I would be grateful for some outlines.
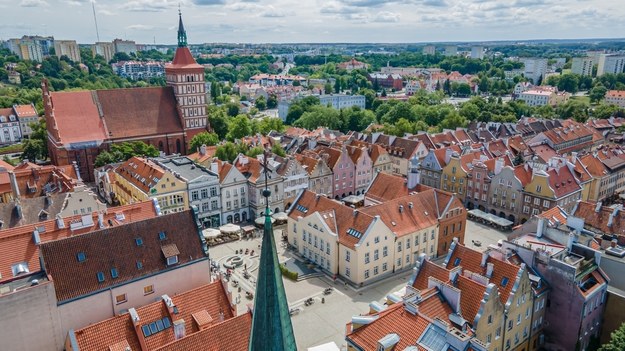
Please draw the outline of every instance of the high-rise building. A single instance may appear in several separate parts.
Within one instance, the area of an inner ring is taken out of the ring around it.
[[[423,47],[423,54],[426,55],[433,55],[436,53],[436,49],[434,45],[427,45]]]
[[[173,87],[175,95],[182,113],[185,129],[189,141],[195,135],[203,131],[207,131],[209,127],[208,118],[206,107],[206,94],[204,80],[204,67],[196,62],[187,46],[187,38],[181,16],[179,18],[178,41],[178,46],[173,61],[165,66],[165,70],[167,85]]]
[[[471,58],[474,59],[483,59],[484,57],[484,47],[482,46],[475,46],[471,48]]]
[[[22,60],[26,60],[39,61],[39,62],[43,61],[43,57],[44,57],[41,45],[37,42],[33,40],[29,39],[21,39],[18,46],[19,50],[18,54]]]
[[[593,57],[576,57],[572,59],[571,73],[578,74],[582,76],[592,76],[593,66],[597,63]]]
[[[538,84],[545,76],[547,69],[547,58],[522,58],[521,60],[524,64],[523,75],[524,73],[525,78],[531,79],[534,84]]]
[[[598,65],[597,76],[600,76],[606,73],[616,74],[624,72],[625,64],[625,54],[602,54],[599,58]]]
[[[113,42],[115,53],[118,53],[123,52],[127,54],[136,53],[137,49],[136,43],[133,41],[118,39],[114,39]]]
[[[445,56],[456,56],[458,53],[458,47],[455,45],[447,45],[445,48]]]
[[[107,42],[97,42],[91,47],[93,55],[99,55],[103,56],[106,61],[108,62],[112,60],[113,56],[115,53],[115,48],[113,43]]]
[[[75,62],[81,62],[80,50],[75,40],[54,40],[54,47],[56,56],[60,58],[63,56],[67,56],[71,60]]]
[[[14,39],[9,39],[4,45],[13,53],[17,55],[24,60],[32,60],[41,62],[45,56],[49,55],[50,49],[53,47],[54,37],[28,36],[23,36],[22,38]]]

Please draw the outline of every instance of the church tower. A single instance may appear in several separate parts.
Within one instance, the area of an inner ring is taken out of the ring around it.
[[[180,11],[179,13],[178,44],[173,61],[165,66],[166,79],[167,85],[172,87],[182,114],[183,125],[187,135],[187,140],[190,141],[193,136],[199,133],[210,129],[207,112],[206,99],[206,91],[204,77],[204,67],[196,62],[187,46],[187,38]]]

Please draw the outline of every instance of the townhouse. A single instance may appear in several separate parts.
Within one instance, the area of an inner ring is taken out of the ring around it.
[[[320,147],[315,150],[320,156],[332,171],[334,176],[333,181],[333,197],[336,199],[340,199],[355,193],[355,184],[354,180],[355,166],[353,161],[349,155],[345,146],[343,145],[340,149],[329,147]]]
[[[542,144],[547,144],[557,152],[563,156],[573,152],[590,151],[593,144],[593,132],[586,126],[579,124],[573,124],[569,127],[562,127],[556,128],[539,133],[527,142],[530,146]]]
[[[267,168],[264,167],[263,155],[259,155],[259,158],[254,158],[239,154],[232,165],[247,179],[247,191],[249,202],[250,220],[253,220],[260,216],[262,217],[266,208],[265,197],[262,196],[262,192],[265,188],[265,181],[267,181],[268,188],[271,192],[271,196],[268,199],[270,209],[275,213],[281,212],[284,208],[284,185],[283,178],[276,172],[279,165],[273,158],[267,157]]]
[[[483,208],[477,207],[483,211],[498,215],[500,217],[505,218],[516,224],[520,222],[520,214],[522,210],[522,204],[523,198],[522,194],[525,187],[530,182],[532,175],[532,169],[526,164],[513,167],[509,166],[504,166],[498,174],[493,175],[487,196],[488,204]]]
[[[287,211],[299,193],[305,189],[308,188],[309,182],[308,172],[303,167],[301,163],[295,157],[289,156],[285,158],[274,155],[273,157],[275,161],[279,163],[279,165],[276,171],[283,179],[284,185],[284,201],[283,208]]]
[[[235,223],[246,222],[250,218],[249,211],[249,194],[247,181],[245,176],[235,167],[230,163],[214,159],[211,165],[211,169],[219,174],[219,182],[221,190],[221,195],[222,223]]]
[[[441,189],[442,173],[443,170],[449,162],[453,153],[455,152],[459,154],[461,151],[460,146],[454,145],[434,150],[430,149],[429,153],[427,154],[420,164],[421,174],[421,178],[420,183],[431,187]]]
[[[489,204],[489,195],[490,189],[493,185],[492,180],[496,175],[500,174],[504,167],[511,167],[512,163],[508,155],[486,160],[473,161],[473,166],[469,171],[467,175],[467,191],[465,200],[465,204],[468,209],[478,208],[479,209],[485,209]]]
[[[355,195],[361,195],[369,185],[372,179],[373,163],[366,148],[351,146],[346,146],[346,150],[354,164],[355,177],[354,175],[355,191]]]
[[[457,193],[459,198],[464,202],[466,197],[466,189],[469,173],[473,167],[473,163],[478,161],[483,162],[489,159],[482,151],[474,151],[460,156],[458,153],[452,153],[448,163],[442,170],[441,187],[442,190],[449,191],[453,193]]]
[[[198,217],[204,228],[218,228],[221,224],[222,203],[220,197],[221,188],[218,175],[206,168],[195,163],[187,156],[174,156],[155,158],[154,162],[164,169],[171,172],[186,184],[187,197],[189,202],[189,206],[196,206],[198,210]]]
[[[294,155],[308,174],[308,181],[309,179],[308,189],[315,193],[329,197],[333,197],[333,173],[324,160],[324,159],[315,154],[315,158],[313,155],[304,155],[299,153]]]
[[[139,157],[133,157],[111,171],[114,179],[110,185],[116,201],[121,204],[126,204],[154,199],[158,202],[160,209],[163,214],[173,213],[183,211],[189,207],[187,188],[187,184],[179,175],[163,168],[151,160]]]

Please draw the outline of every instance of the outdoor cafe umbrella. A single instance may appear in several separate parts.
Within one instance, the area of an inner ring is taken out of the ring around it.
[[[222,226],[219,229],[222,233],[227,234],[237,233],[240,232],[241,228],[240,226],[230,223],[227,224]]]

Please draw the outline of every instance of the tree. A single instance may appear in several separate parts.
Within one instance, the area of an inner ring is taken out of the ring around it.
[[[556,111],[558,115],[562,118],[572,118],[579,122],[584,123],[588,118],[588,112],[589,106],[585,103],[579,100],[575,99],[571,99],[563,104],[557,107]]]
[[[112,164],[119,162],[120,157],[119,156],[107,151],[102,151],[104,152],[99,153],[94,162],[95,167],[101,167],[105,165]]]
[[[597,103],[604,99],[606,94],[608,90],[606,87],[601,84],[598,84],[591,88],[589,92],[590,102],[593,103]]]
[[[251,135],[252,130],[251,125],[249,118],[245,115],[238,115],[230,121],[228,130],[227,139],[229,140],[233,140],[242,138],[246,136]]]
[[[237,148],[235,144],[231,142],[227,142],[223,144],[218,146],[217,147],[215,155],[218,159],[224,161],[233,162],[236,158],[238,154],[238,152]]]
[[[256,99],[255,104],[256,108],[261,111],[266,109],[267,107],[267,102],[264,96],[261,95]]]
[[[230,102],[226,104],[226,110],[228,115],[232,117],[234,117],[238,115],[240,110],[239,104],[238,103]]]
[[[121,155],[121,159],[117,161],[124,161],[129,159],[134,156],[151,157],[155,157],[159,156],[159,152],[153,145],[149,145],[141,141],[137,141],[135,142],[124,142],[120,144],[113,144],[111,147],[111,153],[117,155]]]
[[[285,127],[281,119],[277,118],[262,118],[258,124],[258,130],[261,134],[266,135],[273,130],[273,131],[280,132],[284,131]]]
[[[480,113],[480,109],[478,106],[471,102],[467,102],[461,105],[459,112],[461,116],[471,121],[475,120],[479,117]]]
[[[310,111],[304,113],[293,125],[311,130],[312,130],[322,126],[331,129],[341,129],[342,125],[342,120],[337,110],[324,106],[313,106]]]
[[[615,115],[620,112],[622,112],[622,109],[615,105],[601,104],[598,105],[598,106],[594,108],[593,113],[593,117],[597,119],[605,119]]]
[[[573,94],[577,92],[579,88],[579,79],[578,75],[569,73],[561,75],[559,80],[557,84],[558,89],[561,91],[566,91]]]
[[[455,111],[446,117],[445,117],[440,124],[441,127],[445,129],[450,129],[454,130],[459,127],[465,127],[468,123],[468,121],[463,117]]]
[[[270,94],[267,100],[267,108],[271,109],[276,108],[278,104],[276,95],[274,94]]]
[[[282,147],[280,143],[275,143],[272,147],[271,149],[272,153],[273,153],[279,156],[284,157],[286,156],[286,152],[285,151]]]
[[[190,142],[190,152],[197,151],[203,145],[209,146],[213,146],[218,144],[220,140],[219,136],[215,133],[201,132],[193,137]]]
[[[516,166],[520,165],[524,163],[524,159],[521,152],[519,152],[515,157],[513,161],[513,164]]]
[[[228,132],[228,118],[224,110],[220,108],[215,108],[209,114],[209,120],[210,126],[214,133],[216,133],[221,140],[225,139]]]
[[[611,333],[610,341],[600,347],[598,351],[620,351],[625,350],[625,323],[623,323],[618,329]]]
[[[32,123],[30,125],[32,132],[30,138],[24,142],[24,146],[23,151],[21,158],[23,160],[27,159],[33,162],[37,160],[43,160],[47,159],[48,155],[47,142],[47,131],[45,121],[42,117],[38,122]]]

